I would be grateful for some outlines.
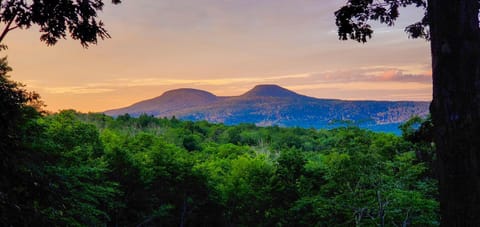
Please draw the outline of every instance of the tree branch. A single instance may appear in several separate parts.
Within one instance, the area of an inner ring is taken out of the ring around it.
[[[19,26],[15,26],[10,28],[7,30],[9,31],[19,28]]]
[[[14,29],[18,28],[18,26],[10,27],[16,18],[17,16],[17,12],[15,12],[15,13],[11,20],[9,21],[8,22],[6,26],[0,36],[0,45],[3,41],[3,40],[9,31],[13,30]]]

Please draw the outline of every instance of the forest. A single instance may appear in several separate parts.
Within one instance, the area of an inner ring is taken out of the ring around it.
[[[181,121],[175,118],[160,118],[144,115],[134,118],[127,114],[113,118],[100,113],[80,113],[70,109],[49,115],[41,111],[38,95],[28,91],[2,74],[2,104],[2,129],[1,150],[0,226],[439,226],[438,192],[433,163],[435,157],[431,134],[431,121],[427,119],[413,118],[401,126],[402,136],[373,132],[350,126],[324,130],[302,128],[258,127],[250,123],[230,126],[199,121]],[[8,72],[9,68],[3,63],[2,73]]]

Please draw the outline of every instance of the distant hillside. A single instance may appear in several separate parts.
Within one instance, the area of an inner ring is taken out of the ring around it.
[[[105,112],[108,116],[109,115],[115,116],[123,114],[128,113],[132,115],[137,116],[143,113],[156,116],[171,116],[176,115],[176,111],[181,111],[186,109],[200,106],[217,102],[219,98],[211,93],[204,91],[195,89],[185,88],[182,89],[171,90],[166,92],[160,96],[147,100],[142,101],[134,104],[128,107],[114,110],[110,110]]]
[[[262,126],[276,125],[321,128],[330,128],[345,124],[352,124],[377,131],[398,132],[397,126],[415,115],[424,116],[428,114],[429,102],[399,101],[350,101],[331,99],[319,99],[301,95],[276,85],[258,85],[244,94],[239,96],[220,97],[205,91],[194,89],[179,89],[168,91],[158,97],[136,103],[128,107],[106,111],[105,114],[115,116],[127,113],[133,116],[138,116],[143,113],[160,117],[168,117],[175,116],[180,119],[195,120],[203,120],[228,124],[251,123]]]

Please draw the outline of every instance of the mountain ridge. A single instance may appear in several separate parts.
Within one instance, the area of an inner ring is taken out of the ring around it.
[[[399,133],[397,125],[416,115],[425,117],[428,113],[429,102],[413,101],[377,101],[365,100],[357,101],[334,99],[323,99],[306,96],[273,84],[261,84],[238,96],[217,96],[210,92],[191,88],[184,88],[167,91],[160,96],[135,103],[127,107],[105,111],[104,113],[111,116],[116,116],[128,113],[133,116],[145,114],[161,117],[175,117],[187,120],[206,120],[211,122],[228,124],[251,123],[261,126],[277,125],[282,126],[291,126],[321,128],[330,128],[335,126],[335,122],[353,122],[359,126],[379,131],[375,128],[388,128],[384,131]]]

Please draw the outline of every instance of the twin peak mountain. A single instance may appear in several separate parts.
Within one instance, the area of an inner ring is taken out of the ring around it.
[[[336,127],[339,123],[352,122],[356,125],[376,131],[381,131],[398,133],[398,125],[414,116],[427,116],[429,102],[401,101],[351,101],[332,99],[320,99],[301,95],[277,85],[258,85],[249,91],[239,96],[217,96],[209,92],[190,88],[185,88],[167,91],[158,97],[136,103],[128,107],[105,111],[106,115],[115,116],[126,114],[137,116],[143,114],[152,115],[158,117],[175,117],[186,120],[206,120],[210,122],[230,124],[251,123],[261,126],[269,126],[273,125],[321,128],[329,128]]]

